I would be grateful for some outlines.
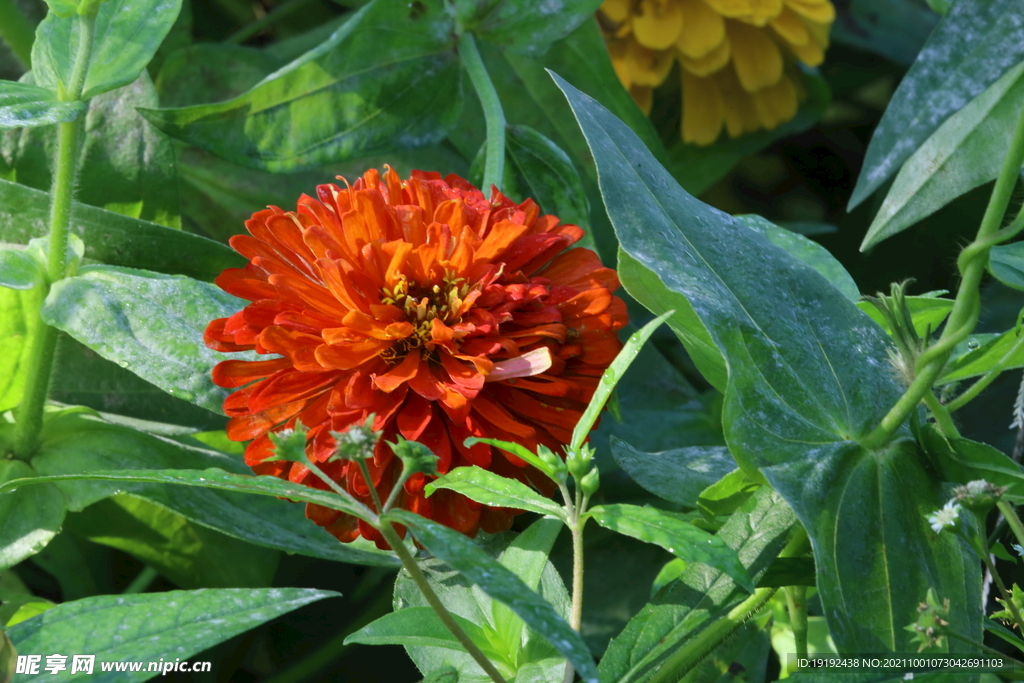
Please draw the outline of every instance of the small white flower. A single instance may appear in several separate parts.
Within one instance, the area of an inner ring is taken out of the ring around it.
[[[1020,556],[1024,557],[1024,546],[1017,544],[1012,544],[1012,549]]]
[[[973,496],[980,495],[988,493],[992,486],[985,480],[976,480],[967,483],[966,486],[967,493]]]
[[[943,508],[927,516],[927,520],[931,526],[932,530],[939,534],[946,526],[954,526],[961,508],[955,499],[951,499],[945,504]]]

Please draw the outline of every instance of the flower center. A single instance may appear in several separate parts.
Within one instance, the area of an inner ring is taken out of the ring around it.
[[[409,281],[403,276],[394,287],[381,289],[381,303],[395,306],[404,311],[406,320],[416,328],[411,335],[398,341],[382,353],[380,357],[389,362],[397,362],[403,359],[411,349],[425,347],[427,343],[433,341],[433,320],[437,319],[449,327],[461,322],[467,296],[473,288],[464,279],[448,275],[441,284],[423,285]],[[428,357],[434,354],[434,348],[426,348],[423,356]]]

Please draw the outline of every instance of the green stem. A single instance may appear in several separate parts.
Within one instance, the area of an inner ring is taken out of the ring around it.
[[[124,594],[135,594],[144,592],[159,576],[159,571],[148,565],[147,564],[122,592]]]
[[[370,473],[367,465],[365,459],[360,458],[357,461],[365,482],[370,492],[375,508],[375,512],[382,515],[384,509],[382,505],[377,491],[372,481]]]
[[[1020,662],[1015,659],[1010,657],[1004,653],[987,646],[983,643],[963,635],[950,629],[943,631],[944,635],[961,641],[979,649],[981,651],[993,655],[1008,659],[1016,666],[1024,668],[1024,663]]]
[[[777,588],[758,588],[752,595],[734,608],[726,615],[713,622],[684,647],[678,650],[648,679],[648,683],[673,683],[696,666],[721,643],[764,607],[776,592]]]
[[[506,122],[500,100],[481,57],[472,34],[467,32],[461,35],[459,42],[459,52],[467,72],[479,98],[484,112],[487,136],[485,154],[485,165],[482,188],[486,194],[492,186],[501,187],[504,172],[505,150],[505,132]]]
[[[47,261],[48,285],[62,279],[66,273],[68,239],[78,161],[78,152],[83,131],[85,117],[81,116],[74,121],[58,124],[57,143],[54,159]],[[15,456],[24,459],[29,458],[37,447],[49,385],[58,332],[37,318],[38,336],[27,358],[25,393],[17,412],[13,443]],[[81,99],[92,49],[95,15],[78,16],[79,40],[69,88],[66,93],[68,102]]]
[[[412,579],[442,622],[479,665],[495,683],[507,683],[503,677],[452,617],[430,585],[427,579],[389,521],[382,519],[378,529],[399,558]]]
[[[1012,599],[1012,595],[1006,587],[993,562],[988,552],[982,552],[982,560],[1003,596],[1006,606],[1011,613],[1013,617],[1018,629],[1024,631],[1024,621],[1016,605]]]
[[[925,396],[932,392],[932,387],[940,375],[954,347],[973,332],[980,312],[980,299],[979,286],[987,265],[989,249],[1024,228],[1024,219],[1018,226],[1017,221],[1007,229],[999,230],[1024,161],[1024,114],[1016,125],[1007,155],[998,177],[974,242],[965,248],[958,259],[961,281],[956,298],[940,339],[918,358],[916,378],[875,429],[860,441],[866,448],[878,448],[886,444],[894,433],[905,421]]]
[[[355,497],[327,475],[318,465],[314,463],[307,457],[302,464],[317,476],[322,481],[330,487],[332,491],[348,502],[363,509],[363,513],[366,517],[366,521],[372,525],[377,526],[379,522],[378,516],[366,506],[359,502]]]
[[[313,0],[287,0],[261,18],[243,27],[226,38],[224,42],[234,44],[241,44],[281,19],[293,13],[311,2]]]
[[[1004,500],[997,501],[997,506],[1016,537],[1019,545],[1024,546],[1024,525],[1017,514],[1013,505]]]
[[[35,29],[18,8],[12,0],[0,0],[0,37],[7,45],[18,60],[27,70],[31,69],[31,51],[35,35]]]
[[[942,434],[948,438],[960,438],[960,434],[951,417],[949,409],[939,401],[932,391],[927,391],[924,396],[924,401],[931,412]]]
[[[791,626],[794,634],[795,644],[795,650],[798,657],[805,659],[808,655],[808,632],[806,590],[806,586],[790,586],[785,589]]]
[[[579,633],[581,628],[584,590],[584,556],[583,533],[588,517],[581,516],[582,509],[581,505],[577,505],[570,511],[570,529],[572,538],[573,558],[572,593],[571,601],[570,626]],[[572,683],[574,676],[574,667],[567,660],[563,683]]]
[[[946,409],[950,412],[958,410],[976,397],[996,379],[1005,370],[1011,359],[1024,345],[1024,334],[1018,340],[997,364],[985,375],[979,379],[960,395],[946,405]]]

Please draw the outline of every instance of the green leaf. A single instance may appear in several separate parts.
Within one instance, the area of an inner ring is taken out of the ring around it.
[[[641,452],[622,440],[611,437],[611,452],[617,464],[637,483],[647,490],[666,500],[692,508],[697,506],[697,499],[702,491],[736,469],[736,464],[727,448],[719,446],[697,446],[652,453]]]
[[[113,265],[129,266],[162,272],[178,273],[211,281],[226,268],[244,266],[245,260],[227,246],[202,237],[75,202],[71,214],[71,231],[82,239],[86,246],[85,257]],[[0,178],[0,241],[25,244],[32,238],[47,235],[50,198],[48,193]]]
[[[389,644],[406,645],[425,647],[435,647],[464,652],[464,648],[441,621],[431,607],[409,607],[385,615],[346,638],[344,644],[385,645]],[[457,624],[461,627],[475,644],[487,646],[487,635],[480,626],[458,615],[452,615]],[[483,654],[492,655],[485,650]]]
[[[43,283],[46,279],[45,268],[24,251],[10,248],[0,248],[0,287],[18,290],[29,290]]]
[[[160,672],[100,672],[98,662],[155,661],[168,656],[168,643],[173,643],[174,658],[186,659],[234,636],[310,603],[340,595],[332,591],[292,588],[264,589],[212,589],[129,595],[99,596],[61,604],[10,629],[7,634],[21,653],[86,653],[96,655],[96,671],[89,679],[100,683],[145,681]],[[79,674],[72,675],[69,668],[53,676],[41,667],[38,675],[22,675],[18,682],[69,681],[81,679]]]
[[[925,425],[921,430],[922,445],[933,459],[942,476],[943,480],[962,485],[972,481],[983,479],[996,486],[1007,487],[1006,497],[1018,503],[1024,501],[1024,469],[1016,462],[994,447],[967,439],[949,439],[940,434],[932,425]]]
[[[129,86],[95,97],[89,102],[84,123],[84,141],[78,156],[78,173],[75,196],[77,201],[135,218],[175,228],[181,228],[180,207],[175,152],[171,141],[150,126],[134,109],[139,106],[157,106],[157,96],[148,74],[144,73]],[[0,176],[48,193],[52,184],[51,166],[56,146],[56,128],[8,131],[0,141]]]
[[[689,563],[698,562],[720,570],[732,578],[749,592],[753,592],[754,584],[735,551],[720,538],[659,509],[625,504],[610,504],[593,507],[589,513],[597,523],[604,527],[646,542],[661,546],[677,557]]]
[[[46,126],[75,120],[86,108],[82,102],[63,102],[51,91],[31,84],[0,80],[0,130],[27,127]]]
[[[461,103],[459,64],[454,52],[454,22],[439,0],[424,0],[415,5],[376,1],[364,7],[320,45],[240,96],[223,103],[172,109],[143,110],[144,116],[164,133],[241,165],[278,172],[291,172],[383,152],[439,142],[457,117]]]
[[[696,505],[703,515],[710,520],[720,517],[730,515],[747,501],[761,486],[747,475],[742,469],[735,469],[699,493]]]
[[[620,634],[613,639],[600,663],[599,671],[603,683],[624,683],[643,680],[670,655],[750,595],[720,570],[700,563],[686,568],[678,580],[664,589],[627,624]],[[757,581],[785,546],[788,533],[795,521],[792,511],[780,496],[765,486],[738,512],[729,519],[716,536],[736,552],[751,578]]]
[[[61,280],[52,286],[42,311],[43,321],[67,333],[108,360],[114,361],[174,396],[218,413],[230,392],[213,384],[210,374],[215,364],[232,356],[208,349],[203,341],[203,333],[211,320],[229,316],[241,309],[243,302],[212,285],[184,277],[110,266],[95,266],[77,276]]]
[[[405,510],[394,510],[387,516],[408,527],[418,540],[437,557],[481,588],[485,593],[507,605],[530,627],[545,638],[571,662],[583,680],[592,683],[597,683],[597,670],[590,653],[579,636],[540,595],[526,587],[520,579],[464,536],[425,518]]]
[[[58,484],[73,510],[79,510],[116,492],[124,492],[145,498],[180,514],[190,521],[246,542],[288,552],[329,560],[369,565],[396,566],[398,562],[392,554],[379,551],[370,543],[341,544],[332,536],[306,519],[302,506],[270,496],[250,496],[240,489],[215,490],[194,486],[166,486],[162,484],[132,484],[123,480],[110,484],[84,480]],[[209,449],[196,442],[191,445],[100,421],[81,413],[65,415],[45,426],[39,454],[32,460],[36,469],[43,475],[85,475],[97,471],[137,472],[144,475],[150,470],[194,470],[193,474],[205,478],[203,471],[213,468],[247,476],[251,471],[238,459]],[[252,477],[235,477],[236,482],[252,481]]]
[[[996,365],[1005,362],[1003,369],[1024,368],[1024,345],[1020,345],[1022,337],[1015,328],[1001,334],[975,334],[957,346],[941,377],[939,382],[945,384],[985,374]]]
[[[1004,74],[986,90],[946,120],[904,163],[860,246],[865,250],[908,228],[970,190],[995,179],[1003,165],[1005,154],[1024,103],[1024,62]]]
[[[847,298],[856,302],[861,296],[857,284],[838,260],[819,244],[790,230],[782,228],[758,215],[748,214],[735,217],[755,231],[763,235],[773,244],[785,250],[791,255],[809,265],[820,273]]]
[[[131,555],[183,588],[226,588],[265,587],[271,585],[279,556],[273,551],[240,541],[197,524],[167,508],[144,499],[128,495],[116,495],[68,516],[66,526],[74,534],[89,541],[119,549]]]
[[[425,490],[428,497],[437,489],[447,489],[455,491],[475,501],[491,507],[500,507],[520,509],[553,516],[560,519],[564,517],[564,509],[553,501],[541,495],[523,483],[474,466],[457,467],[426,485]]]
[[[795,557],[791,558],[778,557],[769,567],[758,583],[756,587],[816,586],[814,560],[810,558]]]
[[[1022,639],[1015,633],[1006,627],[991,619],[986,619],[984,625],[985,630],[995,635],[1014,646],[1020,651],[1024,651],[1024,639]]]
[[[669,301],[656,301],[659,312],[685,298],[729,365],[722,420],[731,453],[749,477],[768,482],[790,503],[809,534],[817,563],[818,586],[832,634],[839,650],[873,652],[910,650],[910,635],[903,627],[915,619],[918,605],[930,586],[953,601],[950,623],[962,633],[980,635],[979,613],[966,607],[979,597],[980,573],[971,552],[955,538],[930,535],[924,515],[942,505],[942,488],[912,444],[899,440],[874,452],[856,442],[870,432],[902,394],[887,363],[888,342],[882,330],[818,273],[731,218],[698,201],[677,186],[625,125],[580,92],[561,84],[593,149],[605,204],[624,250],[674,297]],[[631,293],[635,283],[625,268],[619,273]]]
[[[162,66],[155,81],[161,104],[166,107],[183,107],[192,105],[223,101],[240,95],[289,62],[259,49],[226,43],[199,43],[178,50],[170,54]]]
[[[100,5],[95,21],[93,43],[81,100],[85,100],[135,81],[146,66],[175,22],[181,7],[181,0],[108,0]],[[32,51],[32,66],[37,84],[54,92],[69,88],[80,36],[80,19],[77,15],[63,18],[50,13],[39,26]]]
[[[992,275],[1004,284],[1019,290],[1024,289],[1024,242],[1016,242],[1011,244],[997,245],[990,250],[988,268]]]
[[[43,287],[21,291],[0,287],[0,411],[6,411],[18,405],[22,398],[29,359],[39,328],[38,311],[44,295]]]
[[[520,199],[531,198],[540,206],[543,212],[557,215],[563,223],[576,224],[588,232],[590,210],[583,185],[579,175],[568,155],[551,140],[530,127],[521,125],[512,125],[507,127],[506,144],[506,153],[510,169],[515,169],[515,185]],[[511,188],[506,194],[512,194]]]
[[[894,174],[903,164],[938,128],[947,119],[1024,58],[1024,41],[1020,41],[1022,20],[1015,0],[959,0],[931,34],[913,65],[899,85],[872,137],[857,184],[849,202],[850,209],[858,205]]]
[[[0,571],[5,570],[40,551],[59,531],[65,517],[65,503],[60,491],[49,484],[33,488],[0,495]],[[35,476],[35,471],[27,464],[18,460],[0,460],[0,484],[16,479]]]
[[[836,4],[837,19],[831,26],[831,40],[882,56],[902,66],[909,66],[917,56],[940,17],[925,7],[917,0],[860,0],[856,2]]]
[[[925,339],[927,334],[934,334],[953,308],[953,300],[938,297],[922,296],[906,296],[905,298],[911,317],[915,331],[920,338]],[[881,312],[870,301],[858,301],[857,306],[889,334],[894,334]]]
[[[824,671],[812,671],[798,672],[790,675],[789,680],[793,683],[901,683],[908,680],[903,672],[894,673],[890,671],[866,672],[851,672],[839,670],[828,670]],[[914,683],[964,683],[968,681],[974,683],[977,679],[972,679],[969,673],[965,679],[965,673],[961,671],[946,671],[915,673],[913,679]]]
[[[2,628],[0,628],[0,683],[10,683],[14,675],[18,656],[15,648]]]
[[[589,434],[616,386],[638,355],[641,349],[654,332],[673,312],[670,311],[654,319],[632,334],[611,364],[603,372],[597,387],[584,412],[574,428],[569,450],[579,450]]]
[[[537,56],[542,55],[547,51],[551,43],[567,36],[585,21],[591,18],[601,4],[601,0],[570,0],[566,2],[552,3],[544,0],[459,0],[455,4],[457,16],[465,28],[481,38],[495,44],[512,53]]]

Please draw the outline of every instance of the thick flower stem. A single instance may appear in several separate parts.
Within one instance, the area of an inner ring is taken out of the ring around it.
[[[68,239],[78,160],[78,154],[84,126],[84,114],[74,121],[58,124],[57,143],[53,166],[52,197],[48,242],[47,269],[48,286],[66,276]],[[27,362],[25,394],[17,413],[14,438],[14,452],[17,457],[27,459],[35,450],[42,424],[43,410],[47,396],[57,339],[57,330],[46,325],[40,317],[37,321],[38,335]],[[95,15],[78,16],[79,41],[66,100],[78,101],[82,95],[92,48]]]
[[[389,521],[383,519],[378,529],[399,558],[413,581],[424,596],[431,607],[443,623],[472,657],[495,683],[506,683],[504,678],[457,623],[434,591],[423,573]]]
[[[794,634],[795,644],[795,651],[798,657],[805,659],[808,655],[808,626],[807,617],[806,586],[790,586],[785,589],[791,626]]]
[[[942,434],[948,438],[960,438],[960,434],[951,417],[949,409],[939,401],[932,391],[927,391],[924,397],[924,401],[931,412]]]
[[[997,502],[997,506],[1013,532],[1019,545],[1024,546],[1024,525],[1017,514],[1013,505],[1005,500],[1001,500]]]
[[[973,331],[978,319],[981,305],[979,287],[987,265],[989,252],[992,247],[1011,237],[1024,228],[1024,220],[1020,216],[1007,229],[999,230],[1004,217],[1024,159],[1024,114],[1016,126],[1005,161],[997,179],[975,240],[963,250],[958,260],[958,267],[962,277],[954,304],[939,340],[918,357],[916,378],[875,429],[859,441],[866,448],[879,448],[884,446],[917,406],[931,391],[956,345],[968,337]]]
[[[473,36],[469,31],[461,35],[459,42],[459,52],[464,66],[477,93],[484,111],[487,137],[485,151],[485,166],[481,189],[486,193],[492,186],[501,187],[504,173],[505,149],[505,132],[506,122],[500,100],[481,57]]]
[[[0,0],[0,37],[26,69],[31,69],[31,50],[34,40],[35,31],[32,25],[21,12],[12,0]]]

